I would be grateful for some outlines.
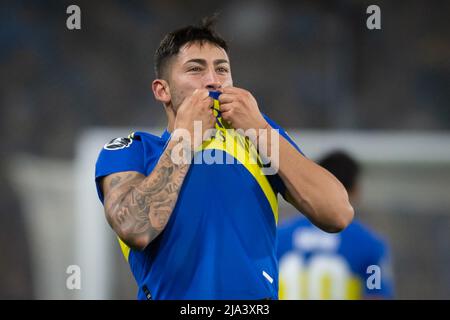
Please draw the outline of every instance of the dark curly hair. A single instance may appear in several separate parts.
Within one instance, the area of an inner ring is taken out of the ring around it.
[[[154,58],[155,74],[157,78],[167,78],[166,74],[168,63],[172,57],[178,54],[181,47],[183,47],[186,43],[195,42],[199,42],[202,44],[208,42],[224,49],[228,54],[228,46],[225,40],[214,30],[214,26],[217,20],[218,15],[214,14],[213,16],[203,18],[199,25],[190,25],[169,33],[164,37],[155,53]]]

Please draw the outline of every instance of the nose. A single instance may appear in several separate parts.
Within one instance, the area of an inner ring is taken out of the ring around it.
[[[214,84],[210,84],[206,86],[206,90],[207,89],[211,91],[219,91],[217,90],[221,89],[221,84],[219,83],[212,83]]]
[[[205,80],[205,87],[207,90],[214,91],[221,89],[222,85],[215,71],[213,70],[212,70],[208,72],[208,73]]]

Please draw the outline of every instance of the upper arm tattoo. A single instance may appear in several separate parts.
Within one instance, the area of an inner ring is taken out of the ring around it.
[[[103,188],[105,191],[105,210],[107,214],[107,218],[112,227],[121,235],[125,237],[131,238],[142,235],[149,236],[150,241],[160,234],[167,224],[174,207],[183,182],[189,168],[189,164],[174,164],[169,156],[172,148],[167,148],[162,154],[158,163],[151,174],[147,178],[136,172],[119,173],[112,176],[103,182]]]

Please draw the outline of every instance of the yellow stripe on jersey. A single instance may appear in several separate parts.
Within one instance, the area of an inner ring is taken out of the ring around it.
[[[129,252],[130,254],[130,248],[118,237],[116,238],[118,239],[121,249],[122,253],[127,262],[128,262]]]
[[[260,186],[270,205],[273,213],[276,225],[278,222],[278,201],[275,193],[266,176],[258,163],[261,163],[258,152],[253,144],[249,139],[235,132],[235,130],[222,128],[216,124],[217,131],[215,135],[212,139],[203,142],[203,143],[199,150],[205,150],[212,149],[221,150],[232,156],[242,164],[252,175]]]
[[[270,205],[273,213],[276,225],[278,222],[278,199],[267,178],[262,171],[258,163],[261,163],[258,152],[253,144],[248,139],[237,133],[219,116],[220,106],[218,100],[214,99],[213,113],[218,122],[215,126],[217,130],[215,137],[209,140],[203,142],[198,151],[212,149],[222,150],[237,159],[252,175],[260,186]],[[118,238],[123,255],[127,261],[130,252],[130,248]],[[134,132],[128,138],[134,138]]]

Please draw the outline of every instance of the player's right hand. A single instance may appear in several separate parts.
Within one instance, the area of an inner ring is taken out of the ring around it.
[[[186,97],[178,109],[175,120],[174,129],[186,129],[191,135],[191,141],[194,147],[203,141],[205,131],[214,127],[216,119],[213,114],[211,107],[213,104],[213,100],[209,95],[209,91],[205,89],[196,89],[191,96]],[[194,143],[194,121],[201,121],[202,127],[201,137],[196,137],[196,143]]]

